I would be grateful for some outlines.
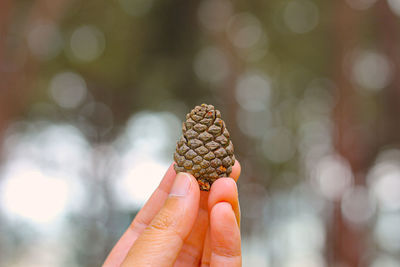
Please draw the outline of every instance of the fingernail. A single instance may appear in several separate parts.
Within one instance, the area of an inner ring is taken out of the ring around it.
[[[178,173],[175,179],[174,183],[170,192],[170,196],[184,196],[188,193],[190,185],[190,176],[184,173]]]

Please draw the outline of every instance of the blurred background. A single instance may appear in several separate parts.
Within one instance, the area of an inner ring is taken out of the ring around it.
[[[185,114],[198,104],[209,103],[221,110],[230,131],[243,172],[239,182],[241,206],[244,266],[275,267],[400,267],[400,0],[353,0],[331,1],[301,0],[240,1],[234,0],[112,0],[84,1],[62,0],[1,0],[0,9],[0,267],[100,266],[107,254],[159,182],[170,163]]]

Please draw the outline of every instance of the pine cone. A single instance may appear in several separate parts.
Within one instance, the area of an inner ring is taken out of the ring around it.
[[[192,174],[198,181],[201,190],[205,191],[209,191],[212,184],[215,180],[221,177],[228,177],[231,173],[235,161],[233,144],[230,140],[230,136],[221,117],[220,111],[215,109],[213,105],[202,104],[201,106],[197,106],[186,116],[186,120],[183,124],[182,130],[183,134],[177,144],[176,151],[174,154],[175,163],[174,168],[177,173],[182,172],[187,172]]]

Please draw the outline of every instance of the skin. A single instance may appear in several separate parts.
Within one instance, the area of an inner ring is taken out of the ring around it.
[[[200,191],[197,181],[192,175],[185,173],[176,174],[173,168],[173,164],[170,166],[160,184],[112,250],[105,261],[102,267],[131,266],[184,267],[188,266],[215,267],[237,267],[241,265],[240,212],[236,182],[240,174],[240,164],[236,161],[230,178],[221,178],[214,182],[209,192]]]

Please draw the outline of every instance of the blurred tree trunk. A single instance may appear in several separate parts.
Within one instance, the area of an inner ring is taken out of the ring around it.
[[[4,0],[0,2],[0,40],[2,40],[0,43],[0,63],[2,63],[5,55],[5,49],[4,51],[5,45],[5,40],[7,33],[7,29],[8,21],[10,20],[12,8],[13,1],[9,0]],[[3,64],[1,64],[2,66],[3,68]]]
[[[365,183],[365,175],[363,171],[365,168],[365,146],[363,142],[364,138],[360,129],[359,122],[356,117],[358,102],[356,90],[350,80],[350,66],[347,66],[348,62],[348,55],[356,48],[358,39],[359,27],[359,23],[361,19],[361,12],[355,10],[349,7],[345,1],[333,1],[334,9],[332,25],[333,29],[334,55],[334,79],[336,86],[336,104],[333,114],[333,120],[335,124],[334,144],[337,152],[348,161],[352,169],[355,179],[355,184],[362,185]],[[341,202],[334,203],[333,213],[329,227],[327,240],[328,266],[335,266],[358,267],[363,266],[361,259],[365,250],[365,239],[366,231],[363,229],[352,227],[347,223],[343,217],[341,210]]]
[[[9,79],[7,71],[8,65],[6,60],[7,48],[7,37],[9,21],[11,20],[11,16],[13,9],[13,1],[9,0],[5,0],[0,2],[0,141],[1,139],[1,132],[3,132],[5,128],[6,121],[8,116],[8,107],[6,99],[7,99],[9,90]]]
[[[63,0],[55,1],[41,0],[32,2],[25,20],[21,26],[13,20],[20,20],[19,16],[14,15],[21,11],[16,2],[8,0],[0,1],[0,145],[2,142],[4,132],[11,120],[22,112],[30,94],[30,90],[33,86],[39,63],[37,59],[31,55],[25,42],[27,33],[32,29],[32,27],[40,21],[51,21],[56,23],[60,20],[66,9],[67,4],[72,0]],[[18,27],[18,36],[10,36],[10,25]]]
[[[400,73],[400,56],[399,43],[400,45],[399,19],[389,8],[387,1],[378,1],[375,11],[377,12],[376,17],[378,27],[377,31],[378,45],[380,45],[383,52],[391,61],[392,67],[392,81],[388,88],[384,93],[382,106],[384,110],[382,117],[381,124],[379,128],[383,130],[380,136],[380,144],[381,146],[394,143],[399,142],[400,132],[400,76],[397,74]]]

